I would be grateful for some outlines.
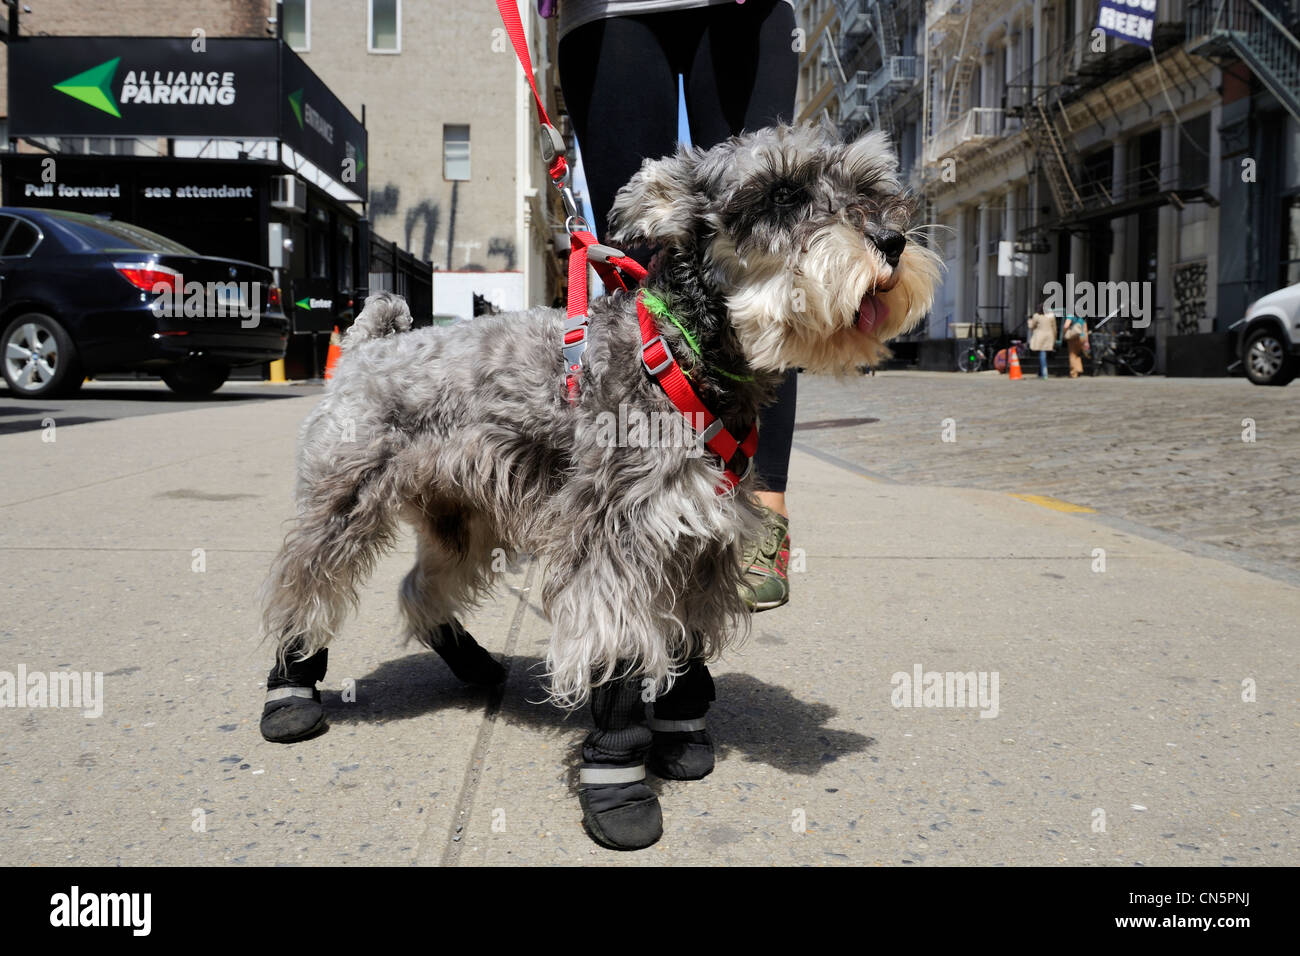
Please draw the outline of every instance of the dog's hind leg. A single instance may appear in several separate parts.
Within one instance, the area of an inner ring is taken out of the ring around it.
[[[316,734],[326,726],[317,683],[325,676],[327,644],[334,637],[349,607],[356,605],[358,585],[371,570],[381,549],[391,544],[394,534],[398,494],[387,456],[370,448],[365,454],[335,459],[330,468],[300,488],[298,515],[275,560],[267,583],[264,616],[265,633],[277,640],[277,660],[268,677],[268,693],[261,721],[262,736],[273,742],[292,742]]]
[[[417,563],[406,576],[400,588],[399,602],[413,638],[437,652],[461,681],[471,684],[492,685],[502,683],[506,676],[505,668],[475,641],[458,619],[458,614],[474,603],[487,586],[493,539],[485,532],[482,523],[468,516],[446,515],[424,520],[417,534]]]

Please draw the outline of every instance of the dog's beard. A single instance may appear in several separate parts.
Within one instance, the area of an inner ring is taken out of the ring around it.
[[[748,359],[755,369],[777,371],[798,367],[814,372],[843,372],[864,364],[876,364],[889,354],[886,342],[912,329],[930,309],[943,262],[933,251],[911,243],[905,248],[896,271],[897,281],[887,292],[878,287],[889,282],[888,269],[881,256],[862,235],[840,224],[816,231],[795,257],[760,254],[742,259],[728,240],[719,239],[711,251],[713,260],[736,291],[727,297],[731,321]]]

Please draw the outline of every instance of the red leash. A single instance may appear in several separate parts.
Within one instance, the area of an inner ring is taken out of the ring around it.
[[[565,366],[566,396],[571,405],[577,402],[582,359],[586,348],[589,316],[587,277],[588,263],[594,268],[609,292],[630,289],[621,272],[627,274],[637,286],[646,278],[646,269],[617,249],[600,244],[579,214],[570,184],[571,173],[564,155],[565,144],[560,132],[551,124],[535,82],[526,40],[516,4],[510,0],[497,0],[497,7],[534,97],[541,129],[541,148],[554,186],[560,191],[567,213],[565,226],[571,242],[568,276],[567,314],[561,347]],[[704,423],[700,436],[706,447],[721,458],[724,470],[724,485],[717,490],[721,494],[731,490],[749,473],[759,437],[754,426],[742,443],[737,441],[699,399],[657,329],[653,318],[638,294],[637,309],[642,335],[642,362],[647,372],[656,379],[675,408],[693,425]],[[747,459],[742,475],[737,476],[728,465],[738,451]]]

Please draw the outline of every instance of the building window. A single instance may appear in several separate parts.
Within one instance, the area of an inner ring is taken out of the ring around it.
[[[461,125],[445,124],[444,129],[444,179],[449,180],[470,180],[470,125]]]
[[[282,31],[283,38],[290,48],[296,51],[306,52],[310,50],[310,0],[283,0],[282,13],[284,21]]]
[[[1178,140],[1180,184],[1183,188],[1197,188],[1208,186],[1210,169],[1209,145],[1210,141],[1210,114],[1207,113],[1182,123],[1181,135]]]
[[[400,53],[400,37],[401,4],[400,0],[369,0],[369,29],[368,50],[373,53]]]

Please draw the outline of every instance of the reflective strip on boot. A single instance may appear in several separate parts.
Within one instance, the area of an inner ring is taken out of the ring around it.
[[[598,785],[632,783],[643,780],[646,774],[644,765],[638,765],[633,767],[601,767],[589,766],[580,768],[579,783],[585,785]]]
[[[314,699],[315,693],[315,689],[311,687],[294,687],[290,686],[273,689],[268,691],[265,700],[267,703],[291,697],[300,697],[310,699]]]
[[[706,721],[704,717],[685,720],[670,720],[660,719],[653,716],[648,716],[647,723],[651,730],[655,732],[689,732],[702,731],[706,729]]]

